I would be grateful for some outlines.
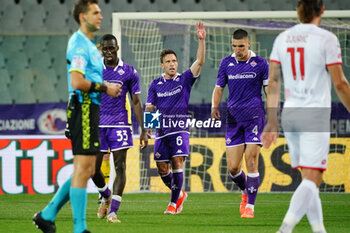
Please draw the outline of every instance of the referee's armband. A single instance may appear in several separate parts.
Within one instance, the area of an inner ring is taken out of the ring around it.
[[[91,85],[89,91],[88,91],[89,93],[94,92],[106,92],[107,90],[107,86],[103,83],[101,83],[91,82]]]

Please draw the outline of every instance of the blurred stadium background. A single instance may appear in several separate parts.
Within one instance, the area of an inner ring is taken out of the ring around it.
[[[0,19],[0,75],[1,79],[0,104],[25,104],[67,102],[67,95],[65,49],[70,35],[77,29],[77,25],[72,16],[72,6],[76,0],[1,0]],[[103,33],[112,33],[112,12],[162,12],[173,11],[177,12],[196,11],[204,13],[210,11],[269,11],[294,10],[298,1],[290,0],[100,0],[99,4],[103,14],[102,29],[97,33],[96,42]],[[327,10],[350,10],[350,2],[346,0],[323,0]],[[263,55],[267,57],[270,52],[275,35],[268,35],[260,39],[266,51]],[[191,103],[209,103],[211,95],[196,95],[197,90],[195,85],[194,93],[191,97]],[[123,60],[139,68],[133,57],[123,53]],[[210,72],[211,83],[215,83],[216,76],[214,71]],[[163,46],[176,47],[172,41]],[[146,95],[147,89],[143,86],[143,101]],[[194,60],[195,54],[190,53],[190,61]],[[345,74],[350,75],[348,68]],[[207,87],[212,90],[213,85]],[[212,65],[208,62],[206,66]],[[190,49],[194,51],[196,47]],[[205,72],[207,67],[203,67]]]
[[[9,181],[2,184],[0,193],[53,193],[71,170],[72,157],[69,143],[62,137],[65,124],[65,109],[68,96],[65,51],[69,37],[78,27],[72,16],[72,6],[76,0],[1,0],[0,17],[0,147],[1,179]],[[159,49],[170,48],[175,50],[179,59],[179,72],[186,70],[195,59],[197,46],[193,28],[181,28],[177,22],[169,28],[169,24],[156,22],[161,42],[160,48],[147,48],[148,41],[144,38],[134,36],[133,29],[145,31],[145,25],[141,24],[130,29],[127,22],[123,25],[122,36],[122,60],[135,67],[141,75],[141,100],[145,103],[149,82],[156,76],[148,71],[151,61],[158,76],[161,72],[158,59]],[[99,5],[102,10],[103,18],[102,27],[94,39],[97,43],[104,33],[112,33],[112,12],[199,12],[204,15],[208,12],[246,11],[248,16],[258,11],[295,11],[297,0],[100,0]],[[190,110],[197,119],[208,119],[210,112],[211,94],[215,83],[217,69],[221,59],[231,53],[229,34],[237,27],[246,27],[252,36],[252,49],[267,59],[271,51],[273,40],[280,30],[262,29],[259,25],[255,27],[248,26],[252,21],[231,22],[234,26],[209,29],[207,44],[207,57],[200,80],[193,87],[190,100]],[[185,189],[194,192],[212,191],[223,192],[237,189],[227,178],[224,143],[224,130],[209,131],[193,130],[191,141],[191,158],[186,161]],[[338,98],[332,90],[333,103],[332,124],[332,136],[329,167],[322,190],[332,192],[350,192],[350,118],[340,103]],[[270,150],[263,150],[260,157],[261,191],[293,191],[300,181],[300,172],[291,170],[289,166],[288,150],[282,134],[277,144]],[[167,191],[159,179],[152,157],[153,143],[145,151],[140,152],[137,146],[138,140],[134,140],[136,146],[128,152],[128,175],[127,192],[142,191]],[[350,80],[350,40],[349,19],[343,19],[342,24],[348,26],[337,28],[338,22],[332,23],[341,43],[345,75]],[[323,0],[327,10],[350,10],[350,0]],[[135,132],[138,132],[137,121],[133,119]],[[153,40],[157,40],[157,35],[152,32]],[[147,59],[152,52],[152,61]],[[91,192],[96,191],[91,185]],[[226,91],[223,100],[228,96]]]

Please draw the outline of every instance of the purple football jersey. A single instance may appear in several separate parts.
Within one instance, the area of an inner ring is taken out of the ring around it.
[[[183,131],[188,131],[188,127],[176,123],[181,122],[185,122],[188,118],[188,106],[190,95],[191,89],[196,79],[193,75],[190,69],[188,70],[172,79],[165,79],[163,76],[153,80],[149,88],[147,100],[147,104],[151,104],[156,106],[159,111],[162,115],[161,128],[157,130],[156,135],[158,137],[164,136],[168,134]],[[162,126],[166,125],[166,127]]]
[[[104,81],[111,83],[117,83],[122,86],[122,90],[121,95],[115,98],[109,96],[105,93],[102,93],[101,101],[100,114],[100,127],[113,126],[123,126],[131,124],[131,108],[129,100],[127,93],[136,94],[140,94],[139,76],[136,70],[131,66],[119,60],[118,66],[114,68],[104,66],[103,75]]]
[[[234,53],[231,55],[224,58],[221,63],[218,73],[216,85],[223,88],[228,84],[229,92],[227,107],[228,113],[227,119],[228,123],[235,122],[244,121],[264,116],[264,107],[261,96],[261,92],[262,86],[268,85],[268,70],[269,70],[267,61],[263,58],[257,55],[252,51],[250,51],[251,57],[246,61],[238,61],[236,58]]]

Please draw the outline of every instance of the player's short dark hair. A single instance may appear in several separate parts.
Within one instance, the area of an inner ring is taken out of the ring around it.
[[[242,29],[238,29],[234,31],[232,35],[232,38],[238,40],[246,38],[248,38],[248,32]]]
[[[79,16],[80,13],[86,13],[89,9],[89,4],[98,4],[98,0],[78,0],[74,5],[72,10],[73,16],[76,22],[80,25],[80,21]]]
[[[100,40],[100,44],[102,44],[103,41],[109,41],[114,40],[116,43],[117,45],[118,43],[117,39],[114,35],[110,34],[105,34],[105,36],[104,34]]]
[[[177,57],[176,53],[172,50],[168,49],[163,50],[160,54],[160,62],[163,63],[163,59],[166,55],[170,54],[174,54],[176,58],[177,58]]]
[[[310,23],[313,19],[315,17],[320,16],[322,7],[323,5],[323,0],[298,0],[298,4],[297,11],[299,19],[301,22],[302,23]]]

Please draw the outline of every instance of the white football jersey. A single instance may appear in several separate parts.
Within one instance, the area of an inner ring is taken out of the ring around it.
[[[327,66],[342,64],[340,44],[336,36],[332,33],[313,24],[298,24],[279,34],[277,38],[275,39],[270,57],[270,62],[275,62],[281,64],[284,84],[284,92],[285,98],[284,107],[331,107],[331,78],[327,70]]]

